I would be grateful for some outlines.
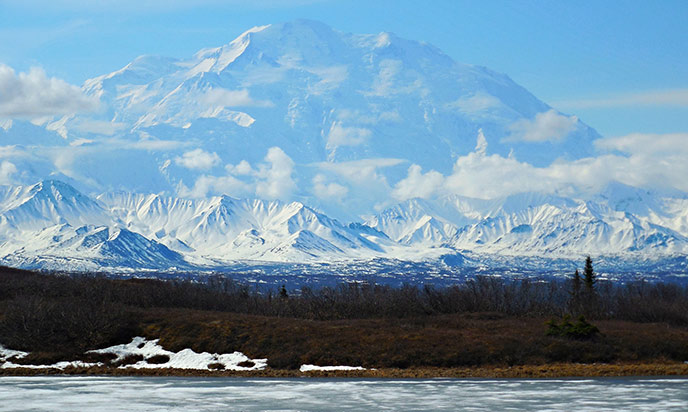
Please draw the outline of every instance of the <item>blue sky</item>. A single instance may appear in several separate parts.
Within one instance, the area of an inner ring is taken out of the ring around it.
[[[341,31],[361,33],[393,32],[400,36],[432,43],[458,61],[481,65],[507,74],[540,98],[563,112],[576,115],[606,136],[617,136],[632,133],[680,133],[688,130],[688,1],[459,1],[351,1],[268,0],[240,1],[119,1],[107,0],[88,5],[76,0],[35,1],[0,1],[0,62],[23,72],[34,66],[41,67],[49,74],[79,85],[87,78],[117,70],[142,53],[186,58],[202,48],[225,44],[252,26],[301,18],[320,20]]]

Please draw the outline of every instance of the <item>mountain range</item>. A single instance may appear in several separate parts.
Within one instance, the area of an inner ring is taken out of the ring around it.
[[[55,118],[0,121],[0,140],[15,172],[12,184],[0,187],[0,258],[3,263],[24,267],[89,269],[126,268],[177,270],[194,267],[217,268],[239,261],[298,262],[364,261],[374,259],[468,263],[477,256],[578,259],[585,254],[661,260],[688,256],[688,195],[679,191],[641,189],[614,182],[593,193],[529,191],[477,198],[442,192],[425,196],[422,183],[400,195],[400,182],[427,171],[427,179],[456,172],[459,159],[504,159],[538,167],[590,157],[599,134],[576,117],[558,112],[504,75],[482,67],[457,62],[430,44],[401,38],[391,33],[367,34],[342,33],[316,21],[300,20],[250,29],[226,45],[205,49],[186,59],[142,55],[119,70],[85,81],[82,93],[100,103],[92,111]]]
[[[593,202],[532,193],[516,195],[490,201],[452,196],[433,201],[412,199],[385,210],[363,223],[343,223],[301,203],[244,199],[220,196],[200,200],[122,192],[105,193],[92,199],[61,181],[43,181],[30,186],[6,186],[2,188],[0,203],[0,262],[16,266],[49,269],[66,268],[89,270],[123,269],[187,270],[191,268],[223,268],[238,261],[275,262],[339,262],[384,259],[404,261],[447,262],[448,255],[465,265],[464,256],[520,256],[550,259],[580,259],[585,255],[663,260],[688,255],[688,197],[668,197],[618,184],[612,185]]]

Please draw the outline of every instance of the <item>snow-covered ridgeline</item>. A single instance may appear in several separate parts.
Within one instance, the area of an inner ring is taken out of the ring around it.
[[[60,181],[44,181],[30,186],[8,186],[0,188],[0,260],[5,264],[24,267],[95,270],[125,268],[146,268],[158,270],[204,266],[217,267],[238,260],[285,262],[331,262],[385,258],[412,261],[433,260],[443,255],[469,251],[475,254],[521,256],[571,257],[589,254],[600,256],[638,255],[648,259],[688,254],[688,196],[680,194],[666,195],[615,184],[597,196],[587,199],[574,199],[531,193],[490,200],[450,196],[434,200],[412,199],[383,211],[363,224],[345,224],[301,203],[243,199],[221,196],[204,199],[185,199],[166,196],[125,193],[107,193],[92,199]]]

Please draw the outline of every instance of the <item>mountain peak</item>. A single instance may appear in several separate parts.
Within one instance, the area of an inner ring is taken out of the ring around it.
[[[121,70],[87,82],[87,91],[101,96],[102,112],[74,116],[61,123],[67,144],[76,137],[93,141],[94,151],[104,145],[102,136],[126,143],[120,155],[75,164],[75,174],[103,184],[103,189],[122,188],[133,191],[180,193],[179,187],[196,188],[208,196],[220,195],[227,183],[241,193],[255,193],[260,180],[255,174],[238,172],[226,178],[222,167],[245,164],[262,167],[271,148],[278,147],[293,163],[291,179],[300,182],[312,181],[317,175],[326,175],[331,181],[346,162],[396,159],[447,175],[453,173],[457,158],[489,148],[490,155],[514,158],[541,168],[556,159],[571,160],[588,156],[597,133],[576,119],[576,129],[566,136],[547,142],[510,138],[515,122],[530,124],[552,109],[506,76],[479,67],[460,63],[428,44],[402,38],[392,33],[356,34],[341,32],[317,21],[302,19],[251,28],[224,46],[201,50],[192,58],[175,60],[152,56],[139,57]],[[378,202],[372,195],[364,199],[342,198],[343,206],[349,216],[371,214]],[[322,197],[322,185],[301,185],[297,199],[324,207],[336,203]],[[375,173],[392,186],[408,176],[406,167],[375,166]],[[336,193],[370,193],[361,182],[328,183]],[[330,171],[316,165],[324,164],[334,165]],[[476,147],[476,137],[481,129],[483,136]],[[286,196],[282,201],[294,200],[295,196]]]
[[[38,182],[29,188],[28,193],[34,196],[41,194],[53,197],[57,200],[60,200],[72,198],[87,199],[80,192],[70,185],[58,180],[49,179]]]

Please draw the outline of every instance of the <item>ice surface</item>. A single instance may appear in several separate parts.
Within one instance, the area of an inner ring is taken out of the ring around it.
[[[684,411],[688,402],[688,379],[619,378],[566,380],[558,379],[525,380],[517,379],[492,380],[480,379],[465,380],[443,379],[420,380],[364,379],[318,379],[167,378],[77,377],[48,376],[44,377],[0,377],[0,411],[30,410],[35,411],[80,410],[111,412],[168,411],[214,411],[221,410],[254,411],[276,410],[285,411],[355,411],[368,410],[423,411],[577,411],[594,412],[629,411]]]

